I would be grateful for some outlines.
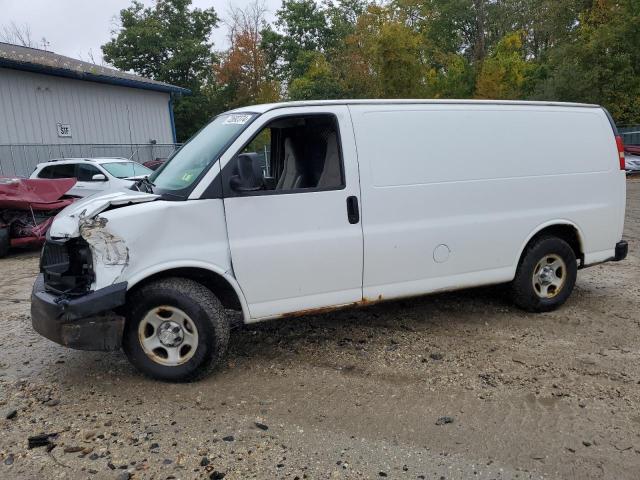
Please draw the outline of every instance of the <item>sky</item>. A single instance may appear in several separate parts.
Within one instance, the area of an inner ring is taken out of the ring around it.
[[[131,0],[0,0],[0,28],[13,22],[20,26],[29,25],[33,39],[38,42],[38,48],[43,48],[41,39],[45,37],[48,44],[47,49],[56,53],[88,61],[90,51],[98,64],[101,60],[101,51],[100,46],[109,40],[120,10],[131,5]],[[251,0],[193,0],[193,6],[200,8],[214,7],[219,17],[226,18],[230,3],[237,7],[244,7]],[[227,44],[225,26],[221,23],[214,33],[212,38],[216,48],[223,49]],[[272,19],[275,12],[280,6],[281,0],[265,0],[266,5],[269,10],[268,19]],[[152,5],[155,0],[141,0],[146,5]]]

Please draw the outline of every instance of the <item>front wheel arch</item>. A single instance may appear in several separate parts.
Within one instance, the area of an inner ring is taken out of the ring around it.
[[[131,298],[136,291],[149,283],[163,278],[178,277],[191,279],[201,284],[210,290],[221,302],[225,308],[242,312],[245,323],[249,317],[249,310],[243,293],[238,283],[227,275],[209,268],[198,266],[187,265],[189,266],[168,266],[145,274],[132,277],[133,281],[129,281],[129,289],[127,293],[127,299]]]

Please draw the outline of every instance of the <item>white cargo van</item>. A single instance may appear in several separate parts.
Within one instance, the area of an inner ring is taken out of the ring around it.
[[[73,348],[103,351],[122,347],[133,364],[143,372],[159,379],[178,381],[194,379],[219,364],[229,339],[228,309],[240,310],[246,323],[447,290],[510,282],[515,304],[529,311],[547,311],[561,306],[572,292],[578,269],[605,261],[625,259],[628,244],[621,241],[625,206],[625,179],[623,146],[605,109],[592,105],[485,101],[375,101],[299,102],[252,106],[219,115],[193,138],[158,171],[132,189],[87,198],[68,207],[55,218],[42,254],[41,270],[32,295],[33,328],[50,339]]]

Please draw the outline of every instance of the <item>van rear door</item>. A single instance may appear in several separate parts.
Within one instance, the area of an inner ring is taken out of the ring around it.
[[[355,147],[348,110],[345,106],[276,109],[262,115],[249,127],[251,134],[246,142],[222,163],[222,178],[227,226],[234,273],[247,300],[251,318],[256,319],[357,302],[362,299],[363,240],[359,212],[359,177]]]

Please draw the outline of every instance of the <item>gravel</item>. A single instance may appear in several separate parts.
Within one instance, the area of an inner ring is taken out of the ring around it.
[[[234,329],[224,368],[198,383],[164,384],[142,377],[130,366],[121,352],[106,353],[75,351],[54,344],[34,333],[29,320],[29,293],[38,268],[38,252],[17,253],[0,260],[0,306],[4,333],[0,341],[0,406],[5,417],[0,422],[0,478],[159,478],[243,479],[248,478],[372,478],[455,479],[519,479],[608,478],[635,480],[640,469],[640,282],[640,179],[629,179],[625,238],[631,246],[628,260],[580,270],[576,290],[565,306],[558,311],[537,315],[514,309],[500,286],[423,297],[305,317],[279,320]],[[28,438],[52,432],[39,441],[48,448],[28,448]],[[455,422],[435,425],[441,417],[451,417]]]

